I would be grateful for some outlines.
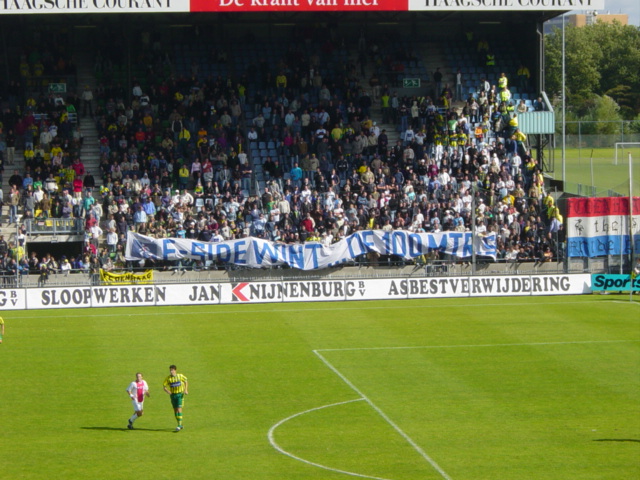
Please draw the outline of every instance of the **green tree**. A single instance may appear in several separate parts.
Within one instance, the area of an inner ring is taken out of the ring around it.
[[[608,95],[620,103],[622,107],[620,113],[626,118],[633,118],[640,110],[640,28],[634,26],[596,22],[597,23],[579,28],[571,26],[565,26],[565,79],[568,104],[582,111],[591,109],[589,102],[594,95]],[[547,93],[558,95],[561,91],[562,83],[562,33],[559,28],[545,38],[546,86]]]
[[[620,121],[622,120],[619,114],[620,107],[612,98],[605,96],[594,95],[592,99],[586,103],[588,103],[585,114],[581,119],[590,122],[594,129],[593,133],[602,134],[615,134],[620,132]]]

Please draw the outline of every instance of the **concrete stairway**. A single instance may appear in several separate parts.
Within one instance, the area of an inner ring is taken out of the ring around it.
[[[89,116],[82,117],[81,105],[76,105],[78,113],[78,124],[84,139],[80,153],[80,157],[85,166],[85,170],[93,175],[96,181],[96,186],[100,186],[102,182],[99,166],[99,153],[98,134],[94,119]],[[2,182],[3,199],[4,203],[0,216],[0,232],[7,242],[14,240],[19,226],[15,223],[9,223],[9,194],[10,190],[9,179],[16,169],[22,175],[24,174],[25,166],[22,150],[15,150],[15,165],[5,165]],[[74,53],[77,67],[77,83],[80,89],[79,95],[87,84],[95,93],[96,83],[93,71],[94,55],[92,44],[89,40],[85,41],[79,39],[75,44],[76,49]],[[93,113],[96,111],[97,102],[93,101]],[[23,212],[21,207],[18,212]]]
[[[81,108],[78,108],[78,122],[83,138],[83,143],[80,154],[80,157],[85,166],[85,171],[91,173],[94,177],[96,181],[96,185],[100,186],[102,182],[99,166],[100,159],[98,137],[98,133],[94,119],[89,116],[82,117],[81,112]],[[77,41],[75,45],[74,57],[77,63],[77,68],[78,84],[81,90],[88,86],[95,94],[97,85],[94,73],[94,62],[95,54],[91,42]],[[93,106],[93,111],[95,116],[97,103],[94,99]]]

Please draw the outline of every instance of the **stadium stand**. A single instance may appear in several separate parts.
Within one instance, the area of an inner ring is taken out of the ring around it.
[[[0,269],[9,276],[20,272],[59,271],[66,259],[77,270],[147,267],[174,268],[151,260],[133,266],[123,255],[127,232],[134,231],[155,237],[184,237],[216,242],[250,235],[280,242],[320,242],[329,245],[360,229],[400,229],[416,232],[460,231],[493,232],[498,235],[499,261],[546,262],[558,258],[563,237],[561,215],[545,188],[541,171],[517,125],[517,113],[532,110],[534,94],[512,45],[488,50],[482,46],[494,42],[484,39],[475,46],[451,41],[441,45],[440,57],[447,59],[443,80],[436,81],[431,61],[415,53],[415,45],[407,39],[389,38],[382,42],[329,39],[313,32],[294,32],[292,38],[255,39],[212,46],[195,38],[169,45],[150,39],[141,41],[135,69],[127,76],[119,48],[99,49],[110,54],[72,58],[33,48],[14,64],[22,82],[6,86],[10,93],[3,105],[1,149],[4,172],[3,232],[9,241],[0,240]],[[82,239],[83,250],[58,257],[29,252],[29,236],[53,226]],[[67,93],[54,94],[39,77],[52,70],[70,76]],[[425,95],[414,95],[400,85],[406,76],[418,78],[427,86]],[[182,261],[180,268],[210,268],[226,266]],[[456,99],[455,73],[461,72],[464,99]],[[452,261],[436,254],[422,258],[423,262]],[[390,260],[370,257],[358,261],[379,262]],[[73,51],[70,44],[52,50]]]

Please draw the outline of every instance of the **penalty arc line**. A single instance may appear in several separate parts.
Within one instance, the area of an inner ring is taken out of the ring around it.
[[[330,467],[314,462],[305,459],[288,452],[278,445],[274,438],[274,433],[277,428],[288,421],[302,415],[324,409],[356,402],[365,401],[364,397],[352,400],[346,401],[318,407],[294,414],[278,422],[269,429],[268,438],[271,445],[279,452],[291,458],[312,466],[318,467],[326,470],[353,476],[375,480],[390,480],[380,477],[376,477],[338,469]]]
[[[423,457],[441,476],[444,480],[452,480],[450,476],[412,439],[376,405],[345,376],[336,368],[317,350],[313,350],[314,354],[319,357],[322,362],[341,379],[378,413],[389,425],[417,451],[419,455]]]

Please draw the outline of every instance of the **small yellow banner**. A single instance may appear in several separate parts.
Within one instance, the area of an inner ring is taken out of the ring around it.
[[[142,273],[132,273],[134,272],[118,273],[118,274],[105,271],[101,269],[100,272],[100,277],[103,284],[110,285],[118,285],[141,284],[149,284],[153,282],[153,270],[148,270]]]

